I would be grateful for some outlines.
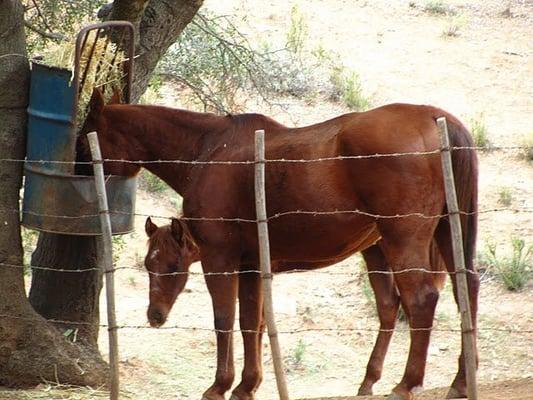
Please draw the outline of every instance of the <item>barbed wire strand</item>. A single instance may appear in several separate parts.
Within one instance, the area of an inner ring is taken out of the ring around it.
[[[468,273],[474,275],[479,275],[479,272],[470,270],[449,272],[442,270],[436,271],[421,267],[412,267],[394,271],[389,269],[385,270],[361,271],[355,271],[345,272],[324,270],[324,268],[316,269],[295,268],[288,271],[274,272],[275,275],[286,275],[307,272],[319,273],[328,275],[349,276],[382,275],[397,275],[409,273],[422,273],[448,275],[454,275],[460,273]],[[159,277],[163,276],[180,276],[184,275],[197,276],[227,276],[256,273],[261,275],[261,271],[255,269],[221,272],[176,271],[167,273],[162,273],[145,270],[139,268],[122,266],[113,268],[110,272],[125,270],[130,270],[143,271],[150,275]],[[98,267],[90,267],[73,270],[71,269],[40,266],[15,264],[10,263],[0,262],[0,266],[11,268],[16,268],[48,271],[62,273],[83,273],[93,271],[103,271]]]
[[[306,332],[402,332],[424,331],[443,332],[461,332],[460,328],[440,328],[432,326],[431,327],[411,328],[412,327],[404,328],[386,329],[380,328],[376,329],[368,328],[299,328],[277,331],[281,334],[292,334]],[[220,333],[235,333],[239,332],[250,333],[265,333],[265,330],[241,329],[232,329],[228,330],[205,327],[198,327],[173,325],[163,326],[156,329],[167,330],[183,330],[204,331]],[[93,325],[92,323],[80,321],[69,321],[67,320],[23,317],[9,314],[0,314],[0,317],[39,323],[50,323],[79,326]],[[489,331],[511,333],[521,333],[532,334],[533,330],[504,327],[477,327],[476,331]],[[98,327],[112,329],[153,329],[153,327],[146,325],[138,325],[118,324],[114,327],[107,324],[99,324]]]
[[[313,210],[292,210],[274,213],[267,218],[268,221],[291,215],[329,216],[333,215],[354,214],[361,215],[377,219],[419,218],[432,219],[439,219],[449,217],[452,213],[435,214],[430,215],[419,212],[415,212],[403,214],[382,215],[355,209],[353,210],[333,210],[329,211]],[[128,215],[138,217],[150,217],[156,219],[163,219],[170,220],[177,218],[186,221],[223,222],[257,223],[262,221],[257,219],[236,217],[203,217],[169,216],[113,210],[108,213],[116,215]],[[26,214],[38,217],[52,218],[70,220],[95,218],[100,217],[98,213],[83,214],[74,216],[70,215],[52,214],[40,213],[28,210],[10,209],[0,208],[0,212],[7,213],[15,213]],[[467,216],[506,211],[516,213],[529,213],[533,212],[533,207],[513,208],[515,207],[501,207],[480,210],[472,212],[460,211],[457,213]],[[79,236],[87,234],[82,232],[78,232]],[[70,232],[74,234],[77,232]]]
[[[434,150],[424,151],[384,153],[378,153],[362,155],[343,155],[310,159],[287,159],[283,158],[275,159],[268,159],[260,162],[269,163],[312,163],[345,160],[354,160],[376,158],[398,157],[411,156],[422,156],[438,154],[444,150],[470,150],[491,152],[496,151],[531,150],[532,146],[495,146],[491,147],[469,146],[455,146],[448,149],[439,148]],[[107,162],[144,165],[155,164],[178,164],[201,165],[250,165],[257,164],[259,161],[251,160],[182,160],[178,159],[170,160],[133,160],[105,158],[102,161]],[[37,160],[4,158],[0,162],[16,162],[32,164],[46,164],[89,165],[93,163],[92,161],[74,161],[52,160],[45,160],[41,159]]]

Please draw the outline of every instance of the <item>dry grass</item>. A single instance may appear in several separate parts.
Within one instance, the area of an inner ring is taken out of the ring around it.
[[[3,400],[47,399],[62,400],[81,400],[104,399],[109,398],[109,392],[102,390],[94,389],[87,387],[70,386],[53,383],[48,383],[46,384],[42,384],[33,390],[0,390],[0,399]],[[121,392],[122,398],[130,398],[123,395]]]
[[[125,59],[123,51],[117,49],[116,45],[112,43],[106,43],[108,39],[104,36],[96,37],[96,31],[90,31],[80,58],[80,70],[82,74],[86,71],[86,77],[85,82],[79,97],[77,116],[78,125],[81,125],[85,118],[87,106],[89,102],[94,88],[103,86],[114,83],[118,86],[123,77],[122,65]],[[46,50],[43,54],[43,63],[47,65],[67,69],[73,72],[75,59],[75,41],[69,41],[48,46]],[[94,51],[91,59],[91,50],[95,41]]]

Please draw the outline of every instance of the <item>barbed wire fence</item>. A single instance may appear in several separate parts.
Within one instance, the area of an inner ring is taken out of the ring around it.
[[[413,218],[411,217],[434,219],[464,215],[482,214],[506,211],[516,213],[533,213],[533,208],[500,207],[468,212],[456,210],[445,214],[427,215],[419,212],[391,215],[379,215],[360,210],[288,210],[260,218],[222,217],[179,217],[186,221],[226,222],[235,223],[266,224],[270,221],[290,215],[314,216],[358,214],[378,219]],[[437,155],[444,152],[468,150],[484,151],[488,149],[481,147],[456,147],[445,146],[431,151],[330,157],[312,159],[278,159],[239,161],[158,160],[148,161],[112,159],[97,161],[81,162],[85,165],[106,162],[136,163],[142,166],[152,163],[174,163],[198,165],[264,165],[268,163],[308,163],[331,162],[354,159]],[[469,329],[464,326],[460,329],[431,327],[422,328],[398,328],[394,329],[356,328],[297,328],[275,332],[282,334],[296,334],[304,332],[350,332],[435,331],[466,334]],[[370,271],[336,272],[324,270],[315,271],[315,273],[346,275],[359,275],[384,274],[391,275],[417,272],[435,274],[451,274],[446,271],[432,271],[422,266],[407,266],[399,271],[388,270]],[[271,273],[255,269],[226,272],[183,272],[159,273],[148,271],[148,273],[157,276],[185,274],[202,276],[243,274],[254,273],[261,274],[264,279],[271,279]],[[11,268],[29,268],[61,273],[80,273],[102,269],[99,267],[81,268],[74,270],[67,268],[13,264],[9,263],[0,263],[0,267]],[[0,209],[0,212],[29,213],[42,216],[71,219],[93,218],[102,214],[131,214],[112,210],[104,210],[96,214],[88,214],[76,216],[58,215],[50,215],[28,211]],[[167,329],[229,333],[238,332],[263,333],[259,331],[238,329],[226,330],[202,327],[174,325],[161,327],[158,329]],[[0,317],[26,320],[41,323],[55,323],[75,326],[91,323],[53,319],[47,320],[26,318],[16,315],[0,314]],[[476,331],[489,331],[528,335],[532,334],[533,330],[496,326],[476,327]],[[100,324],[99,326],[115,332],[120,329],[149,329],[147,325],[120,324],[108,319],[108,324]],[[9,162],[35,164],[74,163],[76,162],[12,159],[0,159],[0,163]],[[520,152],[531,150],[522,146],[502,146],[489,148],[490,152],[495,150]],[[107,277],[117,271],[138,268],[113,265],[105,271]],[[133,216],[156,218],[170,220],[176,216],[153,215],[133,212]],[[463,268],[450,273],[464,277],[468,274],[478,274],[478,271],[471,271]],[[289,274],[308,270],[296,268],[283,274]],[[469,393],[469,398],[475,398],[476,394]],[[118,349],[110,349],[110,354]]]

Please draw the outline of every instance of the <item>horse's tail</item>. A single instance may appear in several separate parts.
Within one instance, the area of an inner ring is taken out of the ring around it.
[[[478,209],[478,160],[474,149],[461,149],[459,150],[452,150],[452,165],[454,173],[454,178],[460,215],[463,239],[463,245],[465,260],[465,265],[468,270],[474,272],[474,261],[476,248]],[[451,147],[475,147],[474,143],[470,134],[461,122],[451,116],[447,116],[447,123]]]
[[[473,322],[475,327],[476,322],[477,306],[479,287],[479,279],[475,271],[474,262],[476,247],[478,208],[477,204],[478,190],[478,163],[475,149],[457,149],[452,151],[452,164],[461,223],[465,264],[467,271],[467,278]],[[456,280],[454,274],[457,268],[453,260],[452,238],[450,228],[449,219],[446,215],[439,222],[434,237],[454,285],[455,300],[458,301]],[[472,137],[466,128],[453,116],[446,114],[447,124],[451,147],[474,147]],[[447,207],[443,206],[443,215],[448,213]]]

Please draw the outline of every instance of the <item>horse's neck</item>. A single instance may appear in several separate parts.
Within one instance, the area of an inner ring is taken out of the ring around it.
[[[127,145],[128,159],[147,161],[168,160],[187,161],[198,160],[205,142],[210,140],[210,136],[215,135],[224,127],[224,118],[212,115],[150,106],[130,106],[118,120],[128,122],[124,126],[136,126],[135,133],[131,129],[119,131]],[[147,163],[142,165],[147,169],[162,179],[181,195],[185,191],[191,164],[167,162],[169,163]]]

